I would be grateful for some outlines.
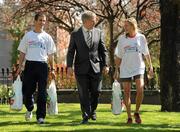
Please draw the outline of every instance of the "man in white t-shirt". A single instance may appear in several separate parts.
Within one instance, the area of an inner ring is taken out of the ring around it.
[[[19,45],[18,49],[20,52],[19,63],[19,67],[17,71],[17,75],[21,73],[23,61],[26,60],[24,72],[23,87],[24,102],[26,107],[27,111],[25,115],[25,118],[28,122],[32,117],[32,111],[34,107],[34,102],[33,95],[36,90],[36,86],[38,86],[37,99],[37,106],[36,117],[37,121],[39,124],[43,124],[46,114],[46,98],[47,94],[46,90],[48,75],[48,60],[50,65],[51,74],[55,77],[53,65],[54,61],[54,59],[53,55],[56,51],[56,47],[53,40],[51,36],[44,31],[43,28],[46,22],[46,16],[42,13],[38,13],[35,15],[34,22],[34,30],[27,32],[22,39]]]
[[[131,124],[133,122],[131,112],[131,98],[130,100],[131,94],[131,81],[134,80],[136,84],[136,107],[134,115],[135,121],[135,122],[139,124],[142,123],[142,122],[139,111],[140,110],[140,106],[143,100],[144,79],[145,65],[144,61],[142,56],[144,55],[148,64],[149,64],[149,75],[153,77],[153,69],[149,52],[146,39],[145,36],[137,31],[137,23],[135,19],[133,18],[128,18],[125,22],[124,27],[126,34],[121,36],[119,39],[115,52],[116,59],[115,60],[116,67],[115,74],[115,78],[116,80],[119,76],[118,70],[120,65],[120,80],[123,86],[124,92],[124,100],[126,107],[128,119],[127,120],[127,124]]]

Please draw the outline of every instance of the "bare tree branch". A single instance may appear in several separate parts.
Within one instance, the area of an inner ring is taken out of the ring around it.
[[[144,32],[145,36],[147,36],[152,32],[157,29],[160,29],[160,25],[156,26],[147,30]]]

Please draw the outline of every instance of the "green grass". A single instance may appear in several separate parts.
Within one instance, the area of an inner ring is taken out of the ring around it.
[[[141,110],[142,119],[143,123],[139,125],[134,123],[130,125],[125,124],[127,116],[125,111],[120,115],[115,116],[111,112],[109,104],[99,104],[97,111],[97,121],[90,120],[88,125],[80,125],[79,123],[81,120],[81,114],[79,104],[65,104],[61,103],[59,106],[59,114],[55,116],[51,116],[47,115],[46,119],[46,123],[42,125],[39,125],[36,123],[35,112],[33,112],[34,115],[32,121],[26,122],[24,119],[25,108],[19,112],[14,111],[10,111],[8,105],[0,105],[0,132],[17,131],[34,131],[32,132],[41,131],[45,132],[50,131],[78,131],[82,132],[83,131],[88,132],[86,131],[93,132],[104,132],[108,131],[115,132],[154,132],[152,131],[162,132],[175,131],[180,132],[180,113],[170,112],[160,112],[160,106],[156,105],[142,105]],[[133,110],[135,106],[133,104],[132,108]]]

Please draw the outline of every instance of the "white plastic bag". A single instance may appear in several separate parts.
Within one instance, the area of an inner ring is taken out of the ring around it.
[[[120,83],[116,80],[115,80],[112,85],[112,107],[111,105],[112,109],[112,113],[115,115],[117,115],[121,114],[124,108],[124,104],[122,98],[122,94],[121,87]]]
[[[47,113],[51,115],[55,115],[58,114],[58,109],[57,96],[56,89],[55,80],[52,80],[50,84],[48,89],[47,90],[48,95],[47,102]]]
[[[14,96],[10,97],[10,109],[13,110],[19,111],[22,110],[23,106],[23,102],[22,87],[22,82],[19,75],[18,75],[16,80],[14,82],[12,86],[13,95]]]

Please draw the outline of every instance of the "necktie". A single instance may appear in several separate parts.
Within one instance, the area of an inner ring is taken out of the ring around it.
[[[91,31],[87,31],[87,44],[90,49],[92,42]]]

